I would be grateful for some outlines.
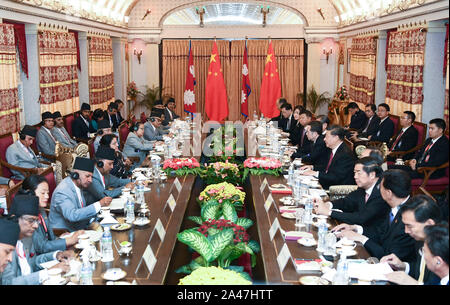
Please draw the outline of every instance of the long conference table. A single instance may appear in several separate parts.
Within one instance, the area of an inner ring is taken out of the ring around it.
[[[120,255],[113,245],[114,261],[106,263],[100,261],[94,262],[93,281],[95,285],[102,285],[107,283],[102,276],[104,272],[110,268],[120,268],[128,274],[121,281],[134,282],[140,285],[178,284],[179,280],[186,275],[174,272],[180,267],[190,262],[193,258],[193,252],[184,244],[177,241],[177,232],[197,226],[186,217],[200,215],[200,208],[195,199],[206,186],[200,178],[192,175],[182,177],[170,178],[163,183],[151,184],[151,190],[145,193],[145,200],[151,212],[149,225],[141,227],[132,226],[129,230],[119,232],[111,230],[113,239],[120,242],[127,241],[132,242],[132,253],[128,256]],[[255,284],[299,284],[299,275],[295,268],[293,260],[288,261],[280,266],[277,260],[284,245],[288,248],[292,258],[309,259],[318,259],[320,254],[316,251],[316,247],[306,247],[299,244],[295,241],[285,240],[279,229],[271,239],[268,233],[276,219],[284,231],[295,231],[295,219],[287,219],[280,216],[280,198],[287,195],[275,194],[271,193],[268,186],[273,184],[286,184],[286,179],[282,176],[261,175],[259,176],[251,175],[243,187],[246,193],[245,206],[246,217],[254,220],[254,225],[247,230],[251,239],[258,241],[261,247],[261,251],[257,256],[257,262],[251,273]],[[149,244],[156,260],[152,272],[142,258],[146,249]],[[354,258],[367,259],[370,255],[359,243],[356,248],[357,254]],[[308,225],[305,229],[317,239],[317,230],[315,226]],[[171,194],[175,200],[176,204],[173,210],[166,204]],[[275,200],[267,211],[264,205],[270,195]],[[328,217],[327,222],[331,225],[330,229],[338,223]],[[265,179],[268,185],[261,192],[261,186]],[[161,227],[165,233],[161,236]],[[180,183],[176,185],[175,178]]]

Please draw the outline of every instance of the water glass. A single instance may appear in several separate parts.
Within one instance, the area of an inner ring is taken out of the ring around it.
[[[335,255],[335,245],[337,241],[336,235],[333,233],[329,232],[329,234],[328,232],[325,238],[326,248],[324,255]]]
[[[298,178],[294,180],[293,195],[295,201],[298,202],[300,201],[302,197],[301,194],[302,183],[300,179],[298,179]]]
[[[304,209],[297,209],[297,211],[295,213],[295,217],[296,221],[295,226],[296,231],[300,231],[303,226],[304,218]]]

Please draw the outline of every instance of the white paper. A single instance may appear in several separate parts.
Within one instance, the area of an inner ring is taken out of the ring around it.
[[[126,201],[126,199],[122,197],[120,198],[116,198],[112,199],[112,200],[109,206],[110,210],[119,210],[124,208]]]
[[[266,177],[260,187],[260,192],[262,193],[264,189],[268,184]]]
[[[353,263],[349,262],[348,267],[348,271],[349,277],[367,280],[382,280],[387,281],[386,274],[393,272],[392,268],[390,267],[388,263],[371,264],[365,263]]]
[[[281,272],[283,272],[284,269],[287,263],[291,256],[289,249],[286,243],[284,245],[282,248],[282,249],[277,257],[278,266],[279,266]]]
[[[117,224],[119,223],[115,218],[110,215],[108,216],[106,216],[100,223],[101,225],[106,224]]]
[[[172,212],[174,211],[176,204],[176,202],[172,194],[170,194],[169,199],[168,197],[167,203],[169,206]]]
[[[175,178],[174,183],[174,184],[177,189],[177,190],[179,194],[182,188],[181,184],[178,179],[179,178]]]
[[[42,268],[47,269],[51,268],[59,263],[59,261],[57,260],[50,260],[52,261],[45,262],[40,264]]]
[[[269,232],[270,240],[272,241],[278,229],[281,229],[278,219],[279,218],[275,218],[274,222],[272,224],[271,229],[270,227]]]
[[[156,229],[161,240],[161,242],[164,240],[165,234],[166,233],[164,228],[163,227],[162,223],[160,219],[158,219],[156,225],[155,224],[155,229]]]
[[[270,207],[274,202],[273,198],[271,194],[270,193],[266,200],[264,206],[267,213]]]
[[[309,191],[309,195],[310,193],[311,197],[316,197],[325,196],[328,194],[322,189],[314,189],[310,188]]]
[[[157,261],[149,244],[147,246],[142,258],[143,258],[146,264],[148,269],[150,271],[150,275],[152,273]]]

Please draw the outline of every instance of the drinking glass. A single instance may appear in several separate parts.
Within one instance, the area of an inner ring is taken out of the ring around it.
[[[295,213],[295,217],[296,221],[295,226],[296,231],[300,231],[303,226],[304,216],[304,209],[297,209],[297,211]]]
[[[326,246],[325,255],[334,255],[335,253],[335,245],[337,241],[336,235],[334,233],[328,232],[325,238]]]

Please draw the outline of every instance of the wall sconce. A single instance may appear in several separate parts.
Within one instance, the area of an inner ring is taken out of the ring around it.
[[[323,19],[324,21],[325,19],[325,18],[323,14],[323,12],[321,8],[318,8],[317,11],[321,16]]]
[[[266,6],[268,7],[266,8],[263,6],[261,6],[261,11],[260,11],[263,15],[263,19],[262,26],[265,27],[266,25],[267,15],[270,11],[270,6]]]
[[[145,14],[142,19],[143,21],[151,12],[151,10],[149,9],[148,8]]]
[[[136,55],[138,59],[139,64],[141,64],[141,57],[143,53],[143,52],[142,48],[140,51],[135,50],[137,49],[135,47],[134,51],[134,55]]]
[[[200,8],[196,7],[196,13],[199,15],[200,19],[200,27],[204,27],[203,18],[204,13],[206,12],[206,8],[204,6]]]
[[[329,55],[332,54],[332,50],[333,51],[331,47],[330,48],[327,52],[325,48],[323,48],[323,54],[326,55],[326,60],[328,65],[328,63]]]

